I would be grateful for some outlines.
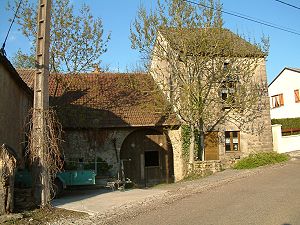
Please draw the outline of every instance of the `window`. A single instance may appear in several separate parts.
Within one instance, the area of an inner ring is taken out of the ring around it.
[[[240,151],[240,145],[239,147],[240,139],[240,132],[238,131],[225,131],[225,150],[226,152],[233,151]]]
[[[277,94],[279,95],[275,95],[271,97],[271,108],[276,108],[284,105],[284,103],[283,94]]]
[[[294,89],[295,102],[298,103],[300,102],[299,89],[295,90]]]
[[[223,67],[224,71],[228,70],[229,64],[229,60],[225,60]]]
[[[221,97],[224,103],[233,103],[235,102],[235,98],[234,95],[236,91],[236,88],[237,80],[230,76],[227,76],[225,80],[223,82],[221,88]]]
[[[159,151],[145,151],[145,167],[148,167],[159,166]]]

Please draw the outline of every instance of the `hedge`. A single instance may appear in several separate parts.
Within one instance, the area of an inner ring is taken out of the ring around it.
[[[272,119],[271,121],[272,125],[275,124],[280,124],[282,125],[282,129],[295,128],[300,128],[300,118],[285,118],[283,119]]]

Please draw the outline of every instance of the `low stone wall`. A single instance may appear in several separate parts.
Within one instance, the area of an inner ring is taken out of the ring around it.
[[[194,173],[199,174],[204,176],[205,175],[222,171],[224,166],[220,160],[213,160],[209,161],[195,161],[194,166]]]

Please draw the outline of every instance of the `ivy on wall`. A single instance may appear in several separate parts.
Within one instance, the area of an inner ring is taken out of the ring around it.
[[[186,161],[186,163],[189,159],[189,148],[190,144],[191,130],[190,126],[186,125],[183,125],[182,128],[182,150],[184,158]],[[200,132],[197,130],[195,130],[195,156],[198,156],[198,158],[201,158],[202,153],[201,155],[200,138]]]

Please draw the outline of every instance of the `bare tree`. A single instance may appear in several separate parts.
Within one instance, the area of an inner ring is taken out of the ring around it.
[[[143,6],[139,10],[135,20],[131,27],[131,37],[132,47],[139,50],[145,60],[145,65],[167,97],[182,122],[191,128],[189,159],[191,166],[194,161],[195,143],[200,143],[200,150],[202,154],[204,147],[204,136],[213,131],[223,130],[228,125],[236,127],[241,130],[252,132],[260,128],[255,122],[262,114],[267,102],[267,91],[266,78],[261,72],[265,67],[265,61],[267,45],[251,44],[232,32],[223,28],[223,22],[221,14],[222,7],[219,2],[211,1],[201,1],[199,5],[195,6],[179,0],[158,0],[158,8],[148,12]],[[203,159],[203,154],[197,156]],[[195,133],[199,134],[195,138]],[[200,140],[196,140],[198,136]]]
[[[74,7],[70,1],[71,0],[53,0],[53,5],[51,15],[50,68],[51,71],[60,72],[76,73],[88,71],[95,65],[100,65],[101,61],[100,59],[101,55],[107,51],[107,45],[110,38],[110,33],[105,36],[104,33],[102,21],[100,18],[94,18],[90,11],[90,7],[84,4],[82,6],[78,14],[75,14]],[[19,10],[17,21],[24,36],[34,44],[37,30],[36,24],[37,18],[37,5],[36,1],[24,0]],[[35,47],[35,43],[31,48],[30,54],[26,54],[19,50],[13,60],[15,64],[31,68],[35,67],[34,63]],[[8,10],[15,10],[18,0],[10,0],[13,2],[8,5]]]

